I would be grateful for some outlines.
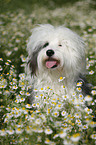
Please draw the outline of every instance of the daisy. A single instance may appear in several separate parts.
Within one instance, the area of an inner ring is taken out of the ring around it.
[[[11,65],[7,62],[4,64],[9,65]]]
[[[82,129],[87,129],[88,127],[88,125],[84,125],[83,124]]]
[[[11,135],[14,134],[14,130],[7,130],[7,133]]]
[[[30,134],[32,131],[30,127],[28,125],[25,130],[26,132]]]
[[[60,82],[64,80],[65,78],[66,77],[61,77],[57,80]]]
[[[91,91],[92,95],[96,95],[96,90],[93,90]]]
[[[95,74],[94,73],[94,71],[92,70],[88,73],[91,75]]]
[[[0,134],[1,136],[5,136],[7,132],[5,131],[7,130],[4,129],[0,130]]]
[[[92,121],[88,124],[92,127],[96,127],[96,122]]]
[[[45,142],[46,144],[50,144],[52,142],[47,138],[46,137]]]
[[[54,139],[58,137],[59,135],[60,134],[55,134],[53,138]]]
[[[79,98],[82,99],[83,99],[83,95],[81,94],[79,94]]]
[[[28,104],[24,106],[26,106],[26,108],[32,108],[32,105]]]
[[[40,124],[42,122],[40,118],[36,119],[35,122],[36,124]]]
[[[92,113],[92,109],[89,109],[87,106],[84,110],[89,114]]]
[[[74,117],[79,118],[81,117],[81,115],[77,113],[75,113]]]
[[[61,114],[62,116],[66,116],[67,112],[66,114],[66,111],[62,111]]]
[[[32,103],[32,107],[36,107],[36,106],[35,102],[33,105]]]
[[[67,134],[65,131],[61,131],[59,134],[60,138],[65,138]]]
[[[30,93],[28,92],[26,92],[26,96],[30,96]]]
[[[92,101],[93,99],[90,95],[86,95],[88,96],[85,96],[84,100],[85,98],[85,101]]]
[[[43,132],[43,129],[42,128],[38,128],[38,131],[36,132],[41,133]]]
[[[77,90],[79,92],[83,91],[82,90],[81,87],[78,87]]]
[[[16,128],[16,132],[17,134],[21,134],[23,131],[24,130],[20,128]]]
[[[22,55],[20,56],[22,61],[22,62],[26,62],[26,58]]]
[[[12,87],[14,88],[13,89],[17,90],[16,89],[18,88],[17,85]]]
[[[45,129],[45,134],[52,134],[53,132],[50,128],[46,128],[48,129]]]
[[[1,59],[0,57],[0,61],[3,61],[2,57]]]
[[[67,88],[63,85],[61,85],[62,90],[63,89],[65,89]]]
[[[58,117],[59,116],[59,112],[55,111],[53,114],[54,117]]]
[[[91,138],[96,140],[96,134],[92,134],[91,137]]]
[[[74,142],[76,142],[80,140],[80,133],[76,133],[75,135],[74,133],[70,139]]]
[[[62,96],[63,100],[66,100],[68,96],[66,95],[64,95]]]
[[[82,86],[82,81],[81,81],[77,83],[77,86]]]

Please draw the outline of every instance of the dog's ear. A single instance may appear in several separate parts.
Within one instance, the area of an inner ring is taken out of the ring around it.
[[[29,60],[28,63],[27,63],[29,68],[31,72],[31,75],[36,75],[37,65],[37,55],[33,54]]]

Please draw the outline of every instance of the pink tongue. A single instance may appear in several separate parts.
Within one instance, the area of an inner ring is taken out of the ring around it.
[[[57,64],[57,62],[55,61],[47,61],[46,64],[47,69],[48,68],[52,68],[53,66]]]

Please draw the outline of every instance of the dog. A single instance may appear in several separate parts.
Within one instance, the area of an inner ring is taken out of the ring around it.
[[[90,94],[90,88],[85,78],[86,70],[85,49],[85,45],[81,37],[79,36],[74,32],[68,28],[61,26],[55,27],[49,24],[42,24],[44,25],[39,25],[32,30],[32,34],[29,39],[27,46],[28,55],[29,59],[27,64],[27,76],[30,78],[28,79],[32,85],[32,96],[39,95],[37,90],[43,90],[47,88],[48,87],[56,93],[56,94],[61,95],[61,86],[65,85],[67,94],[70,95],[76,86],[76,82],[80,81],[82,85],[81,87],[84,94]],[[30,102],[32,102],[34,97],[30,97]]]

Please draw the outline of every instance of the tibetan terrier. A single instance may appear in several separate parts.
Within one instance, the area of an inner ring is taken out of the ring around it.
[[[32,34],[28,42],[27,48],[29,60],[28,62],[27,75],[29,78],[29,80],[32,85],[32,94],[36,95],[35,94],[35,89],[40,90],[41,88],[44,89],[49,86],[56,94],[61,95],[61,85],[65,85],[67,93],[69,96],[76,85],[77,82],[80,81],[82,82],[82,91],[87,94],[91,93],[90,92],[90,89],[87,82],[84,77],[86,70],[85,71],[86,66],[85,59],[85,48],[83,40],[75,33],[69,29],[63,26],[55,27],[51,25],[47,24],[43,24],[45,25],[40,25],[32,30]],[[62,81],[57,81],[61,78]],[[30,100],[32,101],[32,96]]]

